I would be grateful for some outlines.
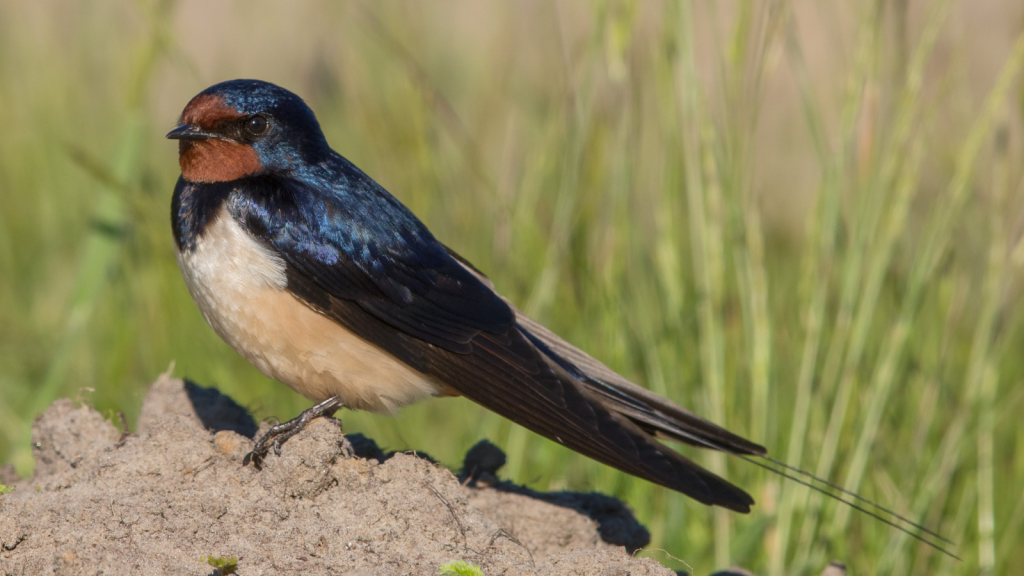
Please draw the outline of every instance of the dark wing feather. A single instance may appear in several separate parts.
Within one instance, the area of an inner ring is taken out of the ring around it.
[[[355,333],[388,351],[414,368],[434,376],[472,400],[533,431],[607,465],[683,493],[707,505],[717,505],[741,512],[748,512],[753,501],[745,492],[656,441],[631,420],[610,409],[558,366],[549,362],[515,326],[503,334],[497,335],[480,332],[472,341],[472,352],[465,354],[444,350],[391,327],[353,302],[331,296],[307,277],[289,274],[289,289],[301,299]]]
[[[744,454],[766,455],[766,448],[747,440],[626,379],[597,360],[567,342],[508,303],[515,313],[520,331],[530,339],[537,348],[595,394],[604,399],[611,409],[625,416],[649,432],[674,440],[697,446]],[[489,280],[466,260],[448,248],[449,254],[485,283],[493,288]]]
[[[349,186],[337,194],[326,194],[312,182],[257,178],[246,184],[246,194],[229,197],[228,210],[252,234],[278,252],[287,264],[291,275],[307,276],[326,292],[338,298],[356,302],[364,310],[394,328],[449,351],[464,353],[470,352],[469,342],[478,332],[502,333],[515,323],[515,316],[504,301],[455,261],[410,212],[371,181],[360,186]]]
[[[418,221],[380,188],[348,186],[336,196],[315,193],[302,183],[287,183],[287,194],[273,189],[274,182],[264,182],[267,191],[233,199],[228,205],[234,217],[286,260],[289,290],[308,305],[420,371],[433,376],[474,401],[538,433],[598,461],[685,494],[701,502],[747,513],[753,501],[745,492],[656,441],[645,426],[572,373],[574,367],[537,348],[541,342],[523,329],[512,308],[472,271],[455,261]],[[361,194],[355,210],[346,209],[344,194]]]

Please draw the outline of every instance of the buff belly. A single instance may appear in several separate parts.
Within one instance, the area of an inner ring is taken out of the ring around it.
[[[309,308],[286,290],[285,264],[279,256],[257,242],[223,209],[197,240],[194,250],[177,253],[178,262],[189,290],[207,321],[219,336],[266,375],[284,383],[304,396],[318,401],[338,395],[346,407],[390,413],[401,406],[429,396],[441,394],[444,387],[426,375],[411,368],[377,346],[362,339],[328,318]]]

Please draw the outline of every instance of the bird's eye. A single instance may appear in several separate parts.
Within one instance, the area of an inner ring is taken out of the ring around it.
[[[246,130],[250,135],[257,136],[264,134],[267,130],[269,126],[267,119],[261,115],[255,115],[246,122]]]

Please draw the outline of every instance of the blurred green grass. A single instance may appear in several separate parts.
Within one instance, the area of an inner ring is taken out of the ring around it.
[[[711,511],[680,496],[596,465],[460,399],[435,400],[406,409],[398,419],[346,412],[346,429],[363,432],[390,448],[424,450],[453,467],[473,442],[488,436],[510,453],[506,475],[540,489],[602,490],[624,498],[653,532],[652,557],[702,574],[735,563],[772,575],[817,573],[830,558],[842,558],[856,574],[1012,574],[1024,561],[1024,465],[1020,419],[1024,402],[1020,293],[1024,191],[1022,7],[1015,2],[885,1],[848,3],[768,2],[371,3],[139,2],[0,2],[0,459],[28,474],[32,465],[27,435],[33,417],[58,396],[78,397],[107,413],[136,414],[147,384],[174,361],[174,374],[220,388],[264,417],[291,418],[310,403],[261,375],[214,336],[189,298],[174,262],[167,211],[177,168],[175,146],[162,138],[189,97],[214,81],[254,76],[290,87],[311,102],[332,145],[402,199],[445,241],[489,274],[503,293],[557,332],[628,376],[769,447],[771,453],[919,519],[958,543],[954,562],[872,520],[740,462],[700,453],[696,457],[752,492],[759,504],[749,517]]]

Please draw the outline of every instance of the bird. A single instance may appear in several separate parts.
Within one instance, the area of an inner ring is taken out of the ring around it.
[[[176,258],[188,289],[208,324],[225,342],[264,373],[317,403],[294,419],[270,427],[242,462],[259,468],[271,449],[280,456],[282,445],[315,418],[330,417],[342,408],[388,413],[428,397],[462,396],[570,449],[612,467],[683,494],[703,504],[748,514],[755,502],[748,493],[661,442],[667,440],[731,454],[836,499],[956,559],[950,551],[897,523],[904,523],[943,542],[952,543],[935,532],[839,486],[769,456],[766,449],[634,383],[522,313],[479,269],[443,243],[404,205],[365,173],[330,147],[311,108],[298,95],[266,81],[241,79],[217,83],[191,98],[167,138],[178,141],[180,174],[171,199],[171,220]],[[884,517],[811,482],[824,485],[894,518]]]
[[[191,98],[167,138],[178,141],[181,174],[174,189],[171,212],[176,258],[189,291],[213,331],[262,372],[317,403],[293,420],[275,426],[257,441],[246,461],[258,464],[310,421],[343,408],[388,413],[428,397],[463,396],[543,436],[599,462],[684,494],[701,503],[747,514],[755,502],[748,493],[661,442],[665,439],[740,455],[765,456],[766,449],[630,381],[528,317],[496,291],[492,281],[459,254],[439,241],[408,208],[361,170],[330,147],[312,110],[298,95],[266,81],[241,79],[217,83]]]

